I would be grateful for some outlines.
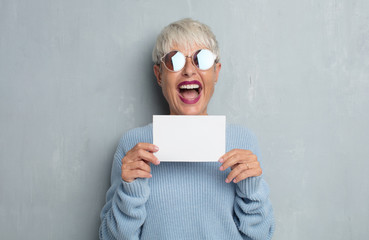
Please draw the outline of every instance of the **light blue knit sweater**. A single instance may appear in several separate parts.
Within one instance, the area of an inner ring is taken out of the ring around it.
[[[159,166],[151,165],[153,178],[147,179],[137,179],[129,184],[121,179],[121,160],[129,150],[139,142],[145,142],[152,143],[152,123],[143,127],[130,130],[121,138],[114,157],[111,176],[111,186],[106,195],[106,203],[101,213],[100,239],[108,240],[117,239],[148,239],[152,240],[203,239],[209,239],[213,240],[222,239],[232,240],[237,239],[271,239],[274,229],[274,222],[272,206],[269,197],[269,188],[262,176],[248,178],[236,184],[232,182],[227,184],[225,180],[230,170],[222,171],[218,170],[221,164],[217,162],[203,163],[179,162],[161,162]],[[251,150],[261,160],[255,136],[248,129],[235,125],[227,125],[226,132],[226,152],[235,148]]]

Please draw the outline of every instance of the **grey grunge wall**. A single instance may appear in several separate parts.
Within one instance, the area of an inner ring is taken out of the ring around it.
[[[258,136],[263,159],[264,175],[270,186],[276,221],[275,239],[338,239],[367,239],[369,215],[369,150],[367,146],[369,131],[369,2],[364,0],[352,1],[347,0],[257,1],[248,0],[222,1],[179,1],[77,0],[34,1],[0,0],[0,239],[14,240],[19,239],[98,239],[99,216],[109,184],[112,159],[120,137],[126,130],[152,122],[152,114],[167,114],[168,110],[152,71],[151,53],[157,34],[168,23],[189,16],[210,25],[220,43],[222,68],[215,93],[208,109],[210,114],[225,114],[227,121],[247,126]]]

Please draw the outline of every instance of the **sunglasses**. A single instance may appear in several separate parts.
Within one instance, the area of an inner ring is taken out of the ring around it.
[[[161,58],[161,62],[163,62],[165,67],[170,71],[173,72],[177,72],[183,69],[185,65],[186,61],[186,58],[191,58],[192,60],[193,65],[200,70],[207,70],[211,68],[214,64],[216,57],[216,55],[209,50],[207,49],[200,49],[192,54],[191,56],[186,56],[182,53],[179,51],[172,51],[168,53]]]

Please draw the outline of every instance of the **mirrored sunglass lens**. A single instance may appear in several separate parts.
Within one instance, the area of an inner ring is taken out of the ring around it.
[[[183,54],[181,52],[177,51],[172,51],[165,56],[164,62],[167,68],[172,71],[178,71],[181,69],[182,69],[185,64],[185,58]]]
[[[194,54],[193,60],[196,66],[201,70],[206,70],[213,66],[214,62],[215,59],[213,54],[210,50],[204,49],[200,50]]]

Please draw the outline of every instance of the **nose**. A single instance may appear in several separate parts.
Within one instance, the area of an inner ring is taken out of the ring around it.
[[[186,62],[182,72],[183,75],[186,76],[190,77],[196,73],[196,69],[192,62],[192,60],[191,56],[186,56]]]

